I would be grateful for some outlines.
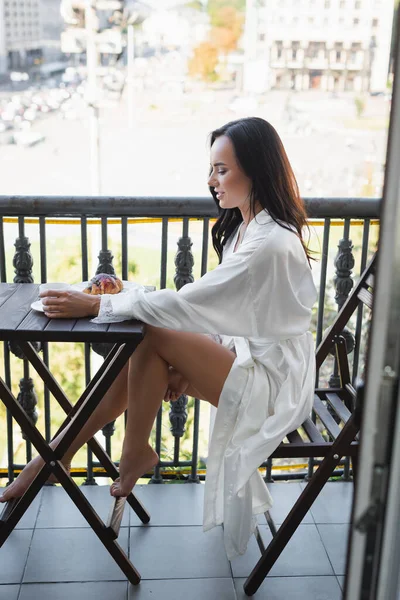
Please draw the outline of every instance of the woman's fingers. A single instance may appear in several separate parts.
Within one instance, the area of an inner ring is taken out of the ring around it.
[[[164,397],[164,401],[169,402],[174,402],[179,398],[181,394],[168,389]]]
[[[40,294],[45,314],[50,317],[59,318],[76,318],[97,315],[100,301],[100,297],[88,295],[78,291],[57,291],[49,290]]]

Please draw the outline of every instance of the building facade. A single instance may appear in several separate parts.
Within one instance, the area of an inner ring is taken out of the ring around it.
[[[0,75],[15,70],[27,70],[46,61],[59,59],[61,54],[60,45],[60,35],[63,25],[60,13],[60,0],[0,0]]]
[[[261,58],[265,68],[264,78],[266,89],[291,89],[300,90],[317,89],[332,91],[384,92],[387,84],[394,5],[393,0],[265,0],[257,6],[254,2],[257,44],[257,63]]]

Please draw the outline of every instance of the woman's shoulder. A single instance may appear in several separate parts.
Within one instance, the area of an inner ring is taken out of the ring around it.
[[[294,260],[297,262],[306,264],[307,262],[303,246],[295,228],[290,224],[283,222],[277,222],[273,221],[263,233],[259,232],[257,233],[254,246],[254,251],[252,254],[252,261],[257,262],[260,258],[264,263],[267,254],[269,258],[278,257],[283,260]]]

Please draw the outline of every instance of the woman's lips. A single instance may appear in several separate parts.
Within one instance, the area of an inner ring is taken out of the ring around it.
[[[217,198],[217,199],[221,199],[223,197],[224,193],[225,192],[219,192],[216,194]]]

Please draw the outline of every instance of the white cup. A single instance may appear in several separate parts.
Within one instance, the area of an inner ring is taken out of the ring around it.
[[[48,290],[61,291],[67,290],[71,288],[72,287],[68,284],[64,283],[44,283],[39,285],[39,293],[42,293],[48,291]]]

